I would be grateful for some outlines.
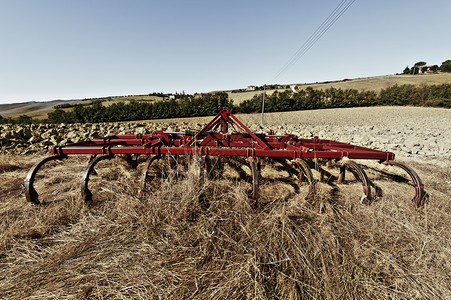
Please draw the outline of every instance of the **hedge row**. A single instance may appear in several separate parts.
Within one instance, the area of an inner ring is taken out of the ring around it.
[[[250,113],[260,112],[262,108],[262,96],[258,95],[235,106],[224,91],[212,94],[190,95],[183,95],[180,99],[155,102],[148,102],[132,101],[127,103],[117,102],[105,107],[99,99],[89,106],[76,105],[72,110],[66,111],[59,109],[49,113],[47,119],[39,122],[59,123],[84,123],[109,122],[182,117],[189,117],[215,115],[221,107],[229,107],[233,112]],[[371,91],[360,91],[353,89],[341,89],[331,88],[323,90],[317,90],[310,87],[295,92],[288,90],[281,92],[276,91],[271,95],[267,95],[265,101],[265,112],[271,112],[346,107],[351,107],[381,105],[411,105],[418,106],[451,107],[451,84],[444,84],[440,85],[419,86],[411,85],[397,85],[383,89],[378,93]],[[38,122],[27,116],[21,116],[16,119],[4,118],[0,117],[0,123],[27,123]]]
[[[272,112],[296,110],[367,106],[382,105],[407,105],[422,106],[451,107],[451,84],[444,84],[440,85],[421,86],[409,85],[395,85],[382,90],[378,93],[371,91],[360,91],[353,89],[341,89],[331,88],[323,90],[316,90],[310,87],[296,92],[289,90],[282,92],[275,92],[271,95],[266,97],[265,104],[265,111]],[[240,112],[247,113],[260,112],[262,108],[262,95],[256,95],[252,99],[242,102],[239,107]]]

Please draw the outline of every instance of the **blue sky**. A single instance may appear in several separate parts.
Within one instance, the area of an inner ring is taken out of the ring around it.
[[[451,1],[447,0],[381,0],[377,1],[357,0],[304,56],[279,76],[275,77],[279,71],[340,2],[340,0],[308,1],[262,1],[170,0],[166,1],[64,0],[0,0],[0,104],[37,100],[74,99],[115,95],[144,94],[154,92],[205,92],[273,83],[299,83],[393,74],[418,61],[441,65],[444,60],[451,59]]]

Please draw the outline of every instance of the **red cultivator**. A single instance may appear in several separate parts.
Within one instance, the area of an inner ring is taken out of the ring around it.
[[[33,185],[36,174],[45,163],[52,160],[59,160],[74,154],[91,154],[91,159],[82,177],[81,191],[82,197],[86,202],[91,200],[92,194],[88,188],[89,175],[95,173],[94,167],[99,161],[112,158],[116,155],[124,155],[132,168],[136,168],[139,155],[147,155],[148,159],[144,168],[142,176],[142,187],[145,188],[147,173],[152,163],[165,155],[180,156],[198,156],[202,169],[211,157],[216,157],[216,164],[221,166],[221,157],[245,157],[249,160],[252,177],[252,189],[251,197],[257,202],[259,181],[261,165],[261,158],[273,159],[293,170],[295,166],[299,171],[299,181],[306,180],[309,186],[308,197],[314,196],[316,181],[310,167],[312,161],[326,161],[330,165],[334,162],[340,166],[340,173],[336,183],[344,182],[346,168],[350,168],[352,172],[362,183],[363,189],[362,203],[367,203],[371,198],[371,184],[366,173],[354,159],[377,160],[383,164],[396,166],[401,168],[408,173],[415,189],[415,195],[412,201],[417,206],[421,205],[426,196],[421,180],[414,170],[402,163],[394,161],[394,153],[375,150],[330,140],[323,140],[316,137],[309,139],[302,139],[290,134],[281,135],[253,133],[230,112],[227,108],[223,108],[203,129],[197,132],[172,132],[160,130],[151,134],[125,135],[118,135],[55,147],[51,151],[53,155],[42,160],[32,167],[25,180],[25,193],[27,200],[35,204],[39,204],[38,195]]]

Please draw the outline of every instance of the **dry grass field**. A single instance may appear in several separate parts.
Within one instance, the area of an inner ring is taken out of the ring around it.
[[[363,166],[373,184],[377,197],[368,205],[359,204],[362,186],[349,175],[347,184],[338,185],[326,180],[318,185],[318,195],[313,200],[305,200],[307,188],[304,183],[297,187],[295,177],[280,169],[277,163],[264,161],[260,193],[261,210],[255,209],[248,195],[251,188],[249,167],[240,167],[245,161],[228,160],[223,178],[206,180],[200,185],[198,165],[187,161],[175,165],[165,159],[156,165],[145,193],[138,193],[140,170],[131,170],[120,157],[99,163],[89,185],[95,197],[92,204],[83,204],[79,196],[80,178],[89,157],[80,156],[47,165],[38,174],[35,186],[44,205],[35,208],[24,200],[23,181],[29,169],[41,156],[0,155],[0,299],[183,299],[449,299],[451,295],[451,241],[450,222],[451,176],[449,158],[428,158],[417,154],[410,157],[399,157],[414,168],[422,178],[430,197],[424,207],[417,209],[410,205],[414,190],[406,181],[403,173],[370,161],[362,161]],[[355,126],[372,121],[370,107],[360,113],[353,109],[333,111],[336,118]],[[309,123],[335,124],[326,114],[321,120],[311,111],[311,119],[296,117],[294,112],[268,116],[268,123],[282,120],[293,125],[302,119],[305,126]],[[396,119],[378,116],[387,127],[411,127],[409,121],[415,114],[413,108]],[[427,109],[425,118],[447,119],[447,110]],[[441,121],[429,134],[448,129],[448,125]],[[335,177],[339,170],[329,169]],[[250,115],[247,124],[256,116]],[[373,117],[382,111],[373,111]]]
[[[384,88],[387,88],[396,84],[399,85],[407,84],[418,85],[422,85],[443,84],[451,82],[451,73],[440,73],[438,74],[410,75],[391,75],[379,76],[364,78],[351,79],[343,81],[335,81],[324,83],[317,83],[295,84],[298,88],[303,89],[310,87],[317,89],[339,88],[344,89],[355,89],[361,91],[365,90],[370,91],[375,91],[377,92]],[[228,90],[228,95],[234,102],[234,104],[238,104],[246,100],[251,99],[256,95],[261,95],[264,91],[253,91],[234,93]],[[266,93],[270,95],[277,90],[267,90]],[[277,91],[283,91],[286,89],[280,89]]]
[[[354,89],[361,90],[378,91],[384,88],[387,88],[396,84],[399,85],[408,84],[417,85],[440,84],[451,83],[451,73],[440,73],[438,74],[423,74],[419,76],[417,75],[391,75],[362,78],[352,79],[344,81],[334,82],[328,83],[306,84],[305,87],[309,86],[320,89],[326,89],[331,87],[345,89]],[[304,87],[304,85],[300,85],[300,87]]]
[[[115,98],[113,98],[110,100],[102,102],[103,105],[106,106],[110,105],[116,102],[121,101],[125,103],[127,103],[131,101],[131,100],[140,101],[149,101],[147,102],[161,101],[162,99],[162,97],[149,95],[141,95],[137,96],[126,96]]]
[[[50,101],[52,102],[30,102],[26,103],[4,104],[0,105],[0,115],[3,117],[9,117],[16,118],[22,115],[27,115],[33,118],[42,119],[47,117],[47,113],[53,111],[53,106],[61,104],[61,102],[56,102]]]

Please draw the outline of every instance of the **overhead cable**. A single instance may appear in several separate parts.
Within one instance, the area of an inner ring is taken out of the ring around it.
[[[275,75],[273,81],[286,71],[292,66],[298,62],[313,46],[337,21],[349,8],[356,0],[342,0],[322,23],[308,39],[304,43],[284,65]]]

